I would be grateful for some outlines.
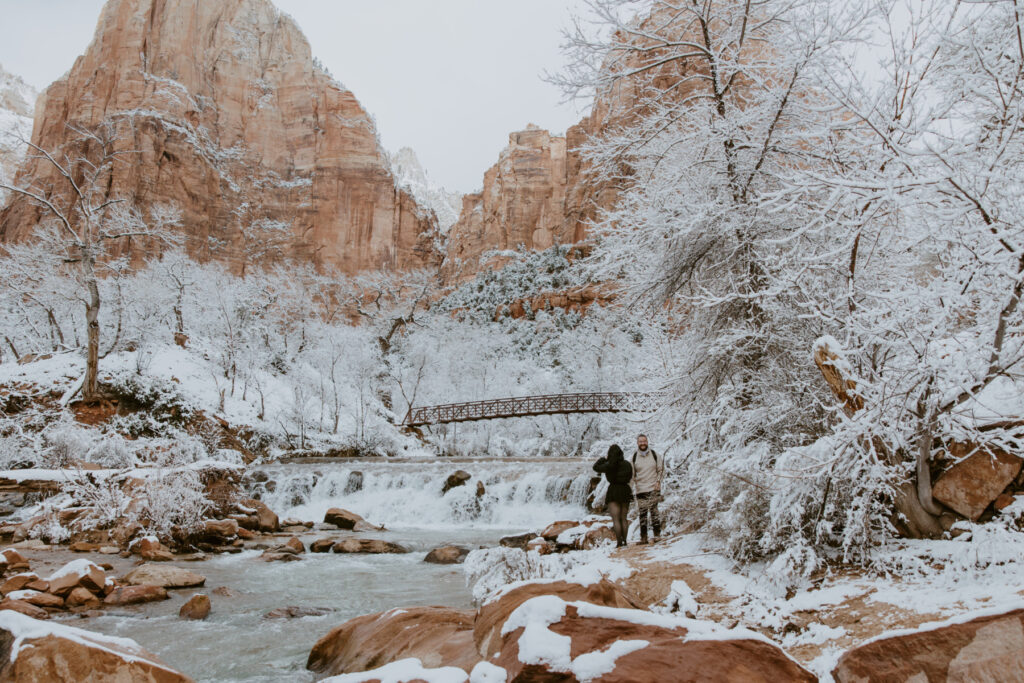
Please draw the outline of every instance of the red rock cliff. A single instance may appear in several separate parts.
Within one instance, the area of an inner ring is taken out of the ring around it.
[[[123,138],[117,143],[129,152],[111,172],[108,193],[128,198],[142,209],[167,202],[181,208],[187,249],[196,257],[228,260],[236,269],[287,256],[350,272],[380,268],[406,269],[440,262],[434,246],[437,219],[396,186],[372,121],[353,94],[326,74],[313,60],[308,43],[294,22],[266,0],[110,0],[103,9],[93,42],[64,77],[51,85],[39,99],[32,140],[47,150],[61,149],[77,136],[67,125],[93,127],[112,120]],[[15,198],[0,215],[0,240],[25,239],[40,217],[39,209]],[[18,172],[20,180],[55,178],[47,164],[29,158]]]

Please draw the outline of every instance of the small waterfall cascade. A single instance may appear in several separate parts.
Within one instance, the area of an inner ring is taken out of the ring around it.
[[[456,528],[535,529],[557,519],[576,519],[586,514],[586,499],[592,488],[593,473],[586,461],[565,459],[482,459],[450,460],[358,461],[267,465],[250,474],[246,484],[249,494],[262,500],[281,517],[320,522],[329,508],[338,507],[357,513],[370,522],[390,528]],[[444,491],[447,479],[460,469],[471,476],[463,484]]]

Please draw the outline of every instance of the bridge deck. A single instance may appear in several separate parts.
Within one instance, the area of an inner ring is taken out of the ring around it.
[[[513,397],[412,408],[408,412],[402,424],[411,427],[428,425],[504,418],[577,413],[636,412],[651,394],[635,392],[599,392],[595,393],[576,393]]]

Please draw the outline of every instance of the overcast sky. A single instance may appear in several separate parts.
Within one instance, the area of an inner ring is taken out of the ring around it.
[[[275,4],[295,19],[311,43],[312,50],[337,79],[356,94],[366,109],[375,117],[385,147],[394,152],[405,145],[414,148],[431,177],[452,190],[469,191],[479,188],[484,171],[495,162],[510,133],[533,123],[560,134],[582,116],[577,104],[560,104],[560,92],[540,79],[542,70],[557,71],[562,64],[560,32],[573,11],[579,10],[580,0],[275,0]],[[90,41],[104,0],[0,0],[0,64],[41,90],[68,70]]]

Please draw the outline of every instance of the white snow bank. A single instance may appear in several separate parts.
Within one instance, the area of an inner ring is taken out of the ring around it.
[[[422,680],[428,683],[467,683],[469,677],[464,670],[456,667],[425,668],[419,658],[406,658],[369,671],[353,673],[349,673],[322,679],[321,683],[360,683],[378,680],[382,683],[404,683],[414,680]]]
[[[172,672],[176,672],[154,658],[135,641],[131,639],[104,635],[52,622],[43,622],[10,610],[0,610],[0,628],[10,632],[15,638],[10,650],[10,661],[15,661],[21,650],[32,645],[25,641],[52,636],[66,639],[87,647],[104,651],[129,662],[142,662]]]

